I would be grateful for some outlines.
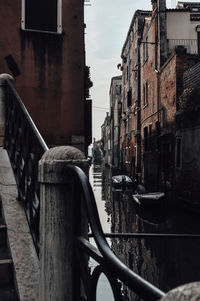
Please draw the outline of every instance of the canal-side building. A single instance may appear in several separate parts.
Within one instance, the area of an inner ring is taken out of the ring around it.
[[[73,144],[84,150],[91,142],[91,101],[87,99],[87,86],[88,82],[84,77],[89,75],[85,67],[84,22],[84,1],[62,0],[57,1],[53,0],[36,1],[20,0],[0,2],[0,16],[1,36],[0,45],[1,49],[0,60],[0,73],[11,73],[15,79],[16,88],[24,102],[32,118],[48,145],[60,145]]]
[[[121,165],[127,172],[131,177],[135,177],[141,174],[141,164],[140,127],[140,61],[139,42],[141,38],[142,31],[144,22],[145,19],[149,19],[151,15],[150,11],[137,10],[134,15],[129,28],[126,39],[121,52],[122,64],[121,68],[122,70],[122,110],[121,137]]]
[[[150,20],[145,20],[143,30],[140,46],[141,66],[141,138],[142,142],[141,146],[142,162],[142,178],[146,186],[152,190],[160,188],[167,190],[173,190],[175,181],[174,177],[176,172],[175,164],[175,153],[177,149],[176,128],[175,116],[179,108],[179,98],[183,90],[183,72],[193,65],[199,60],[198,53],[198,28],[200,22],[195,13],[199,10],[199,3],[187,5],[180,2],[176,9],[166,9],[166,3],[162,0],[152,2],[152,16]]]
[[[116,76],[111,79],[110,90],[109,94],[110,96],[110,128],[111,148],[111,163],[112,167],[116,169],[120,167],[120,137],[121,119],[121,115],[122,103],[121,98],[122,92],[121,94],[122,88],[122,76]]]
[[[187,156],[192,158],[192,147],[187,147],[183,153],[182,147],[187,144],[190,139],[185,133],[185,141],[181,140],[186,128],[180,121],[181,103],[186,93],[185,89],[191,86],[192,81],[198,82],[200,45],[200,3],[179,2],[175,9],[166,9],[166,0],[152,0],[152,12],[137,10],[134,15],[121,53],[122,62],[121,66],[122,74],[122,105],[120,135],[120,167],[133,178],[144,183],[149,190],[177,191],[181,187],[184,176],[188,169],[192,172],[194,165],[181,170],[181,160],[186,160]],[[107,163],[113,140],[113,103],[111,103],[109,134],[106,136],[111,138],[111,145],[106,148],[106,143],[104,146],[107,153]],[[193,139],[194,144],[194,151],[198,149],[197,139]],[[189,127],[194,132],[195,123],[191,123]],[[190,86],[185,84],[190,80]],[[190,149],[191,154],[187,155]]]
[[[110,166],[111,164],[111,136],[110,121],[110,117],[109,112],[105,113],[107,114],[105,118],[104,122],[101,127],[101,135],[102,145],[103,159],[103,163]]]
[[[100,140],[96,140],[94,137],[93,144],[93,152],[92,156],[93,160],[93,163],[97,165],[100,165],[102,161],[102,142],[101,138]]]
[[[175,176],[176,190],[177,194],[181,195],[183,198],[193,200],[193,202],[199,202],[200,192],[199,184],[200,170],[200,159],[199,155],[200,143],[200,106],[199,102],[200,94],[199,84],[200,80],[200,62],[199,62],[183,73],[183,92],[179,99],[179,110],[176,116],[176,143],[175,164],[176,172]]]

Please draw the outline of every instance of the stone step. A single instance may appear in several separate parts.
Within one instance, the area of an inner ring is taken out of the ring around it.
[[[2,219],[3,215],[2,202],[0,198],[0,219]]]
[[[0,288],[0,301],[19,301],[19,299],[13,286],[9,286],[3,289]]]
[[[0,249],[0,260],[7,259],[11,259],[10,253],[7,246],[1,246]]]
[[[19,301],[19,298],[15,288],[14,281],[14,272],[13,263],[7,243],[7,226],[5,225],[1,197],[0,199],[0,301]]]
[[[1,246],[5,246],[7,243],[7,228],[5,224],[1,224],[3,225],[0,224],[0,248]]]
[[[13,284],[13,264],[11,259],[1,259],[0,262],[0,289],[7,287]]]

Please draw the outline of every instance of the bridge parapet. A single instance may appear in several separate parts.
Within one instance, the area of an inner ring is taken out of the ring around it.
[[[178,287],[168,292],[161,300],[162,301],[199,301],[200,299],[200,282],[192,282],[194,283],[189,283]]]
[[[39,163],[40,200],[40,278],[39,301],[52,301],[57,300],[61,301],[68,300],[79,300],[73,294],[79,292],[79,278],[74,251],[74,235],[76,224],[82,221],[81,230],[82,234],[86,237],[88,228],[87,223],[87,219],[83,215],[84,210],[80,211],[81,216],[78,217],[78,207],[79,205],[75,199],[79,188],[75,185],[74,178],[68,167],[69,163],[78,166],[88,173],[88,162],[85,158],[84,154],[79,150],[70,146],[63,146],[53,148],[46,152],[42,157]],[[76,271],[76,277],[73,275]],[[76,290],[73,289],[76,284]]]
[[[82,153],[78,150],[69,146],[53,148],[49,150],[13,86],[13,79],[7,75],[1,75],[0,80],[0,118],[0,143],[4,144],[9,156],[16,179],[18,188],[18,198],[24,206],[31,233],[40,259],[40,278],[39,301],[67,300],[72,301],[83,300],[92,301],[96,300],[96,291],[99,278],[102,273],[106,275],[112,289],[115,300],[124,300],[121,288],[121,283],[144,300],[159,300],[166,294],[132,271],[115,256],[107,242],[101,226],[93,192],[86,175],[82,169],[87,173],[87,161]],[[88,263],[89,256],[96,260],[97,266],[91,272]],[[94,238],[98,248],[93,247],[87,236]],[[92,233],[87,234],[89,225]],[[38,165],[39,159],[39,180],[38,184]],[[118,236],[125,233],[116,233]]]
[[[71,147],[54,148],[49,150],[17,93],[9,77],[3,76],[2,83],[2,102],[4,102],[5,126],[2,131],[4,135],[4,146],[7,150],[16,180],[18,191],[18,200],[23,204],[35,246],[40,258],[41,273],[40,278],[40,301],[67,300],[71,301],[84,300],[92,301],[96,300],[96,291],[99,278],[102,273],[106,275],[112,289],[115,300],[123,300],[123,294],[120,288],[122,283],[145,300],[159,300],[164,293],[132,271],[115,256],[107,242],[102,229],[93,192],[87,177],[82,168],[87,172],[87,162],[81,152]],[[90,227],[92,236],[95,240],[97,248],[93,246],[87,238],[88,227]],[[89,256],[96,260],[97,265],[91,272],[88,263]],[[38,163],[41,158],[39,176],[40,186],[38,182]]]
[[[10,81],[10,83],[14,84],[14,79],[11,75],[7,74],[0,74],[0,147],[3,146],[4,146],[5,126],[5,103],[6,99],[5,90],[5,86],[9,85],[8,84],[8,81]]]

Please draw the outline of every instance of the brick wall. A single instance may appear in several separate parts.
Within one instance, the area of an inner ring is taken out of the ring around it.
[[[177,83],[176,76],[176,55],[174,54],[167,62],[162,69],[159,80],[160,92],[160,107],[162,108],[161,121],[161,127],[166,127],[166,126],[174,121],[174,119],[176,111],[176,98],[177,94],[176,87]]]

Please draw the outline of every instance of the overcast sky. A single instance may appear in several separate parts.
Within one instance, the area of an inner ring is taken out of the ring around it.
[[[121,61],[120,55],[134,12],[138,9],[151,10],[151,0],[90,0],[91,6],[85,6],[85,13],[86,33],[85,37],[86,49],[86,64],[91,67],[91,77],[93,82],[93,86],[90,90],[91,97],[93,101],[93,135],[97,140],[101,138],[101,126],[105,118],[107,110],[109,112],[109,91],[111,79],[113,76],[122,75],[117,68],[117,66]],[[175,2],[175,0],[168,0],[167,7],[170,8]]]

